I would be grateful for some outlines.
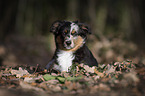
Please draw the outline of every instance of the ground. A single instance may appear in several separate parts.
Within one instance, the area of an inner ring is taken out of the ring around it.
[[[145,87],[143,86],[145,83],[145,66],[143,65],[138,66],[138,64],[135,64],[128,60],[128,61],[119,62],[115,62],[110,64],[101,64],[100,63],[98,67],[90,67],[86,65],[82,64],[78,64],[74,65],[70,71],[71,72],[58,72],[54,70],[48,71],[49,70],[44,70],[39,67],[39,65],[35,66],[19,66],[13,67],[1,66],[0,69],[1,69],[0,74],[0,86],[1,90],[0,93],[4,96],[10,95],[13,96],[41,96],[39,95],[48,96],[56,96],[75,95],[79,95],[85,96],[87,95],[96,96],[96,94],[100,96],[107,96],[111,95],[120,96],[143,96],[145,93]]]

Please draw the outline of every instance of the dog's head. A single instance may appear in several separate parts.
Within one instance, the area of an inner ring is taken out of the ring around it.
[[[76,50],[84,44],[87,37],[87,34],[91,34],[90,30],[87,25],[83,24],[84,23],[80,23],[77,21],[72,22],[70,21],[55,21],[52,25],[50,31],[51,32],[55,35],[55,38],[57,47],[61,48],[59,49],[68,50]]]

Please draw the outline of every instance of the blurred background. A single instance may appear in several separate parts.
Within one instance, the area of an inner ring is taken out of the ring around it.
[[[127,59],[131,60],[135,63],[140,63],[145,64],[145,4],[145,0],[0,0],[0,65],[4,65],[13,66],[20,64],[26,64],[36,66],[36,64],[40,64],[43,68],[47,64],[52,57],[55,49],[54,39],[53,35],[49,31],[50,27],[53,22],[57,20],[68,20],[73,21],[78,20],[89,25],[93,35],[89,35],[88,38],[87,44],[90,49],[94,55],[97,59],[99,63],[109,63],[119,61],[127,60]]]

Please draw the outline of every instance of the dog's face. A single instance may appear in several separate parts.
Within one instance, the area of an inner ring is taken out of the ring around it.
[[[88,32],[90,35],[90,31],[88,27],[89,26],[84,25],[86,24],[76,22],[62,21],[57,21],[52,24],[50,32],[54,32],[53,33],[55,36],[56,44],[58,48],[59,46],[59,49],[66,50],[72,50],[72,51],[76,50],[84,44],[87,37]]]

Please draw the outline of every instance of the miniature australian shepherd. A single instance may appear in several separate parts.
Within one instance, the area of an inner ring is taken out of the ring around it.
[[[77,21],[71,22],[73,21],[55,21],[52,25],[50,29],[50,33],[51,32],[54,34],[55,38],[56,49],[53,57],[50,61],[46,66],[46,69],[52,69],[52,68],[56,70],[61,72],[64,71],[69,71],[72,65],[77,63],[78,64],[83,63],[91,67],[92,66],[98,66],[97,60],[94,57],[91,52],[88,48],[85,43],[87,38],[87,34],[91,34],[90,30],[86,24],[82,23],[80,23]]]

